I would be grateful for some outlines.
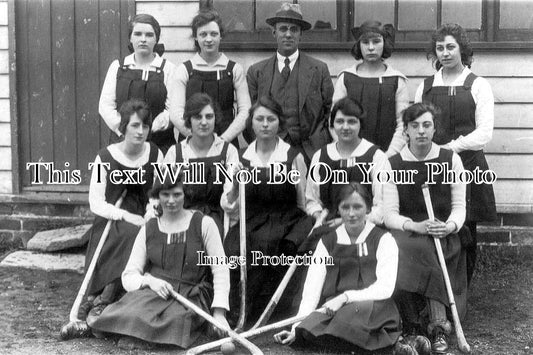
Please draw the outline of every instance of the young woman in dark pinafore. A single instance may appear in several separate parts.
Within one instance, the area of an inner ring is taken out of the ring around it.
[[[214,131],[221,118],[221,114],[215,102],[208,94],[196,93],[187,102],[184,115],[185,125],[191,129],[192,135],[169,149],[165,158],[166,163],[184,163],[194,164],[198,167],[203,167],[204,173],[203,178],[206,183],[197,183],[185,184],[185,195],[184,208],[198,210],[214,219],[219,227],[220,235],[224,236],[224,211],[221,206],[221,197],[224,191],[229,192],[232,187],[231,182],[226,180],[214,163],[218,163],[229,171],[232,164],[237,165],[239,161],[237,149],[230,143],[223,141]],[[217,175],[221,181],[216,184]]]
[[[352,28],[352,33],[356,41],[351,51],[352,56],[357,60],[363,59],[363,61],[341,72],[335,86],[335,91],[333,97],[333,104],[344,97],[348,97],[361,103],[367,115],[365,126],[361,128],[361,137],[376,145],[390,156],[398,152],[406,144],[402,132],[401,112],[409,105],[409,96],[406,83],[407,79],[403,74],[384,63],[384,59],[390,57],[394,48],[395,29],[391,24],[383,25],[377,21],[366,21],[359,27]]]
[[[222,110],[222,116],[215,131],[223,140],[238,146],[237,136],[244,130],[246,122],[247,112],[251,105],[243,68],[238,64],[228,59],[224,54],[219,52],[219,47],[224,31],[220,17],[215,11],[202,11],[194,17],[191,25],[195,46],[198,52],[195,56],[178,67],[177,76],[177,116],[184,119],[183,110],[186,102],[194,93],[205,93],[212,97]],[[179,128],[181,136],[188,136],[192,133],[183,120]]]
[[[270,98],[263,97],[251,108],[249,121],[257,138],[245,150],[241,152],[241,162],[244,169],[257,169],[259,184],[247,183],[245,192],[246,210],[247,264],[252,262],[251,250],[261,252],[266,256],[295,255],[297,249],[312,228],[312,218],[306,216],[304,210],[305,198],[304,194],[307,169],[302,154],[287,144],[276,135],[283,122],[281,118],[281,107]],[[260,314],[275,290],[287,267],[264,265],[259,261],[260,266],[249,266],[247,282],[248,296],[251,306],[252,318]],[[282,165],[286,171],[296,170],[300,171],[300,182],[295,185],[288,181],[281,184],[268,183],[270,167],[274,162]],[[239,255],[239,225],[234,225],[229,231],[224,243],[226,255]],[[230,193],[223,195],[223,205],[238,210],[238,183],[234,178],[234,186]],[[238,310],[238,295],[239,270],[232,273],[232,292],[229,297],[233,309]]]
[[[417,171],[409,181],[391,181],[384,185],[384,195],[385,223],[388,228],[393,229],[399,249],[399,266],[395,297],[401,310],[405,333],[420,332],[425,333],[424,327],[428,322],[427,331],[432,340],[432,351],[443,354],[447,349],[447,337],[451,331],[451,325],[447,318],[446,308],[449,304],[443,275],[437,256],[433,238],[439,238],[441,243],[459,314],[463,317],[466,311],[467,280],[466,275],[466,254],[458,235],[465,218],[465,197],[466,186],[459,182],[451,184],[443,182],[444,174],[437,174],[433,176],[434,183],[428,183],[436,220],[429,220],[421,187],[429,178],[429,163],[448,164],[449,170],[456,174],[464,172],[461,160],[457,154],[432,142],[435,131],[435,122],[438,122],[438,110],[430,103],[417,103],[405,110],[403,116],[404,124],[409,143],[400,153],[390,158],[390,166],[393,171]],[[423,313],[426,304],[429,311],[429,320]]]
[[[198,265],[198,251],[204,251],[206,256],[216,256],[223,257],[224,253],[217,226],[211,218],[197,211],[191,211],[183,208],[184,196],[181,176],[173,182],[167,177],[164,182],[156,181],[151,197],[159,199],[162,215],[157,218],[150,219],[138,234],[126,267],[122,275],[122,282],[127,292],[122,299],[106,308],[98,319],[88,321],[89,326],[97,331],[121,334],[128,336],[119,340],[119,346],[130,344],[143,348],[148,346],[137,339],[153,343],[176,345],[183,348],[189,347],[205,330],[205,320],[173,298],[169,293],[173,290],[186,297],[207,312],[213,311],[214,317],[227,326],[225,313],[228,308],[229,276],[227,264],[207,266]]]
[[[155,144],[165,153],[171,145],[175,143],[173,128],[170,115],[171,98],[173,94],[171,85],[177,66],[160,57],[164,51],[164,46],[158,43],[161,29],[158,22],[151,15],[139,14],[130,22],[129,33],[130,42],[129,48],[132,54],[122,59],[114,61],[109,68],[103,86],[99,104],[99,112],[111,131],[110,143],[119,142],[122,134],[117,129],[119,121],[117,110],[124,102],[130,99],[141,99],[148,103],[154,118],[154,122],[149,140]]]
[[[88,300],[81,308],[80,312],[87,312],[91,309],[89,316],[98,316],[107,305],[118,299],[123,291],[120,281],[120,276],[126,264],[137,233],[144,222],[144,216],[149,202],[148,191],[152,186],[154,176],[152,163],[162,162],[164,156],[155,145],[146,142],[151,123],[151,117],[148,105],[140,100],[129,100],[120,108],[121,120],[119,130],[125,136],[123,141],[109,146],[98,153],[92,173],[89,194],[89,201],[91,210],[96,216],[93,226],[89,231],[89,241],[86,258],[86,269],[89,265],[108,220],[113,220],[108,237],[99,256],[93,276],[87,290]],[[143,168],[145,183],[116,184],[110,180],[111,172],[138,169]],[[114,204],[122,194],[125,189],[127,192],[120,208],[116,208]],[[109,169],[102,167],[98,168],[100,163],[109,163]],[[86,314],[80,314],[80,319],[85,319]]]
[[[335,230],[342,222],[336,204],[338,194],[345,184],[334,180],[330,174],[328,181],[328,169],[324,168],[324,163],[333,171],[346,171],[347,182],[359,182],[373,197],[371,211],[367,219],[377,225],[383,225],[382,206],[382,186],[375,177],[376,172],[380,171],[387,159],[385,154],[375,145],[361,137],[361,131],[366,125],[368,120],[365,112],[360,104],[351,98],[345,97],[338,101],[333,107],[329,124],[337,136],[338,140],[325,146],[315,153],[311,161],[310,175],[307,181],[306,192],[306,212],[317,220],[324,209],[328,211],[326,223],[316,228],[313,232],[300,247],[300,253],[306,253],[314,251],[319,240],[324,236]],[[295,279],[301,279],[300,289],[302,289],[308,267],[298,267]],[[294,302],[299,303],[300,290]]]
[[[438,29],[432,36],[431,49],[427,56],[434,59],[438,72],[433,76],[428,78],[419,86],[415,98],[415,102],[428,101],[433,103],[443,111],[438,123],[438,129],[434,141],[438,144],[452,150],[460,156],[466,170],[473,171],[477,168],[482,172],[490,170],[483,152],[484,146],[489,143],[492,138],[494,122],[494,99],[490,85],[486,80],[473,74],[469,69],[472,61],[473,52],[465,30],[457,24],[447,24]],[[469,226],[470,234],[466,233],[462,238],[467,250],[468,281],[472,277],[475,267],[477,243],[476,232],[477,222],[496,220],[495,198],[492,184],[481,183],[481,184],[472,183],[467,185],[466,199],[467,203],[467,212],[465,225]]]
[[[394,290],[398,265],[398,248],[393,237],[386,231],[376,226],[366,218],[371,209],[372,198],[368,190],[358,183],[351,183],[340,188],[336,201],[343,223],[321,239],[313,256],[324,262],[311,264],[305,283],[303,296],[298,315],[310,314],[304,321],[293,326],[292,331],[282,331],[274,336],[275,340],[284,344],[291,344],[294,340],[296,346],[308,346],[313,345],[339,351],[360,353],[390,347],[396,343],[400,334],[400,319],[397,307],[391,297]],[[314,311],[320,303],[324,309],[321,313]]]

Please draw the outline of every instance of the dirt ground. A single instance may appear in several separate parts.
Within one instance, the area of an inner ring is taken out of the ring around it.
[[[152,351],[119,350],[113,339],[79,339],[63,342],[59,340],[59,329],[68,319],[69,311],[82,279],[80,275],[70,272],[48,272],[15,268],[0,268],[0,354],[170,354],[183,353],[178,348],[158,348]],[[473,354],[495,355],[506,354],[533,354],[533,252],[509,248],[501,249],[492,247],[481,249],[479,267],[471,288],[468,316],[463,326],[467,339],[473,350]],[[271,341],[272,337],[268,334],[253,341],[267,354],[331,354],[323,351],[298,351],[275,344]],[[460,354],[453,343],[450,354]]]

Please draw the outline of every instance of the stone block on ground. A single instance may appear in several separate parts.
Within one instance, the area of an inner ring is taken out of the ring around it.
[[[40,269],[48,271],[63,270],[72,270],[83,275],[84,269],[85,256],[82,254],[48,254],[29,251],[16,251],[5,257],[0,263],[0,267],[4,266],[15,267],[20,267],[32,269]]]
[[[91,224],[86,224],[77,226],[51,230],[43,231],[36,233],[34,237],[27,242],[27,250],[34,250],[50,252],[64,250],[70,248],[82,246],[88,242],[88,238],[84,237],[87,231],[91,226]]]

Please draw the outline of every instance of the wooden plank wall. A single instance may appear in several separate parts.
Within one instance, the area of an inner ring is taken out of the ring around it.
[[[1,0],[0,3],[0,193],[12,193],[12,159],[11,136],[10,98],[9,65],[9,45],[8,22],[8,4],[7,0]]]

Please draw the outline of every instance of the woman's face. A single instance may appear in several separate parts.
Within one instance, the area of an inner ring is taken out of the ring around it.
[[[163,211],[163,214],[168,213],[174,213],[178,212],[183,208],[184,200],[184,193],[182,184],[179,185],[170,189],[164,190],[159,191],[159,199],[160,205]]]
[[[260,105],[254,112],[252,118],[252,127],[257,139],[267,139],[275,137],[277,135],[279,128],[279,117],[273,112],[267,108]]]
[[[377,35],[366,38],[361,39],[359,43],[362,57],[364,61],[371,62],[380,61],[382,57],[384,46],[384,41],[382,36],[378,34]]]
[[[153,54],[153,49],[157,42],[155,32],[151,24],[143,23],[135,23],[133,29],[130,39],[130,41],[134,49],[135,54],[142,55],[149,55]]]
[[[449,69],[454,68],[458,66],[462,66],[461,57],[460,46],[452,35],[447,35],[443,41],[437,41],[435,49],[438,61],[442,64],[443,67]]]
[[[191,128],[192,134],[200,137],[204,137],[212,135],[214,131],[215,127],[215,114],[213,109],[210,105],[206,105],[200,112],[200,113],[191,117]]]
[[[354,191],[351,195],[341,201],[338,208],[342,220],[346,227],[347,231],[360,229],[364,226],[367,214],[369,209],[364,200],[358,193]]]
[[[336,114],[333,124],[334,130],[338,137],[339,141],[347,143],[351,143],[356,142],[360,140],[359,134],[360,130],[360,120],[356,116],[350,115],[346,115],[339,110]]]
[[[221,39],[220,30],[218,24],[213,21],[205,25],[198,28],[197,31],[196,41],[198,42],[200,49],[201,54],[217,54],[219,51],[219,47]]]
[[[141,119],[138,116],[135,112],[130,118],[125,130],[124,135],[124,141],[130,144],[143,144],[146,140],[148,136],[150,129],[148,125],[143,123]]]
[[[409,147],[417,149],[426,149],[431,145],[435,130],[434,120],[433,116],[430,112],[426,112],[420,116],[416,119],[408,123],[406,129],[406,133],[409,138]]]

